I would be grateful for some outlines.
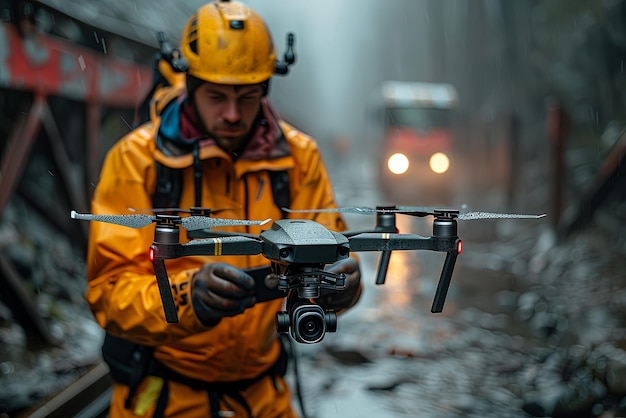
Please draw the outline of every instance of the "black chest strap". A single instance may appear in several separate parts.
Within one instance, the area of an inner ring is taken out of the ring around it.
[[[182,169],[175,169],[166,166],[155,160],[156,176],[156,183],[155,190],[152,196],[152,204],[153,208],[175,208],[179,206],[182,193],[182,186],[183,182]]]
[[[270,171],[269,174],[275,205],[281,210],[282,218],[287,218],[287,213],[282,208],[289,208],[291,203],[289,187],[289,177],[287,171],[283,170],[284,171]]]
[[[155,160],[156,176],[156,184],[155,191],[152,197],[152,202],[153,208],[175,208],[179,207],[182,193],[183,175],[182,173],[183,169],[170,168]],[[287,213],[282,209],[290,207],[291,199],[289,187],[289,177],[286,170],[268,171],[272,189],[273,197],[275,204],[281,211],[282,217],[286,219]]]

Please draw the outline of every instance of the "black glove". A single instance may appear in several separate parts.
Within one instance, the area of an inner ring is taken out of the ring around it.
[[[339,310],[346,309],[354,305],[357,301],[360,294],[361,288],[360,282],[361,278],[360,266],[356,259],[350,257],[336,262],[326,268],[327,271],[335,273],[344,273],[346,276],[346,288],[342,291],[334,291],[327,289],[322,289],[320,296],[316,301],[319,305],[327,309],[332,309]]]
[[[205,326],[215,326],[223,317],[234,316],[241,313],[247,308],[253,306],[256,302],[255,295],[255,283],[253,278],[243,271],[225,263],[212,263],[203,265],[201,269],[195,273],[192,279],[192,287],[191,292],[192,306],[196,315]]]

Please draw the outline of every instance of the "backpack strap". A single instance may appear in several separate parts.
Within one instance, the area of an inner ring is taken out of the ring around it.
[[[289,187],[289,177],[286,169],[281,171],[270,171],[269,174],[275,204],[281,211],[282,217],[283,219],[287,218],[287,213],[282,208],[289,208],[291,203],[291,199]]]
[[[153,208],[175,208],[179,206],[182,193],[182,185],[183,181],[182,174],[182,169],[177,169],[166,166],[155,160],[156,176],[156,183],[155,190],[152,197],[152,202]]]
[[[152,199],[153,208],[175,208],[179,206],[182,193],[182,169],[171,168],[155,160],[156,176],[156,184]],[[288,174],[285,169],[280,171],[269,171],[269,175],[275,204],[280,210],[283,218],[287,218],[287,213],[282,209],[290,207],[291,200]]]
[[[142,380],[146,375],[153,356],[154,348],[135,344],[129,341],[112,335],[106,332],[102,348],[102,355],[104,362],[108,365],[111,376],[115,382],[129,386],[129,392],[125,402],[125,409],[130,408],[132,400]]]

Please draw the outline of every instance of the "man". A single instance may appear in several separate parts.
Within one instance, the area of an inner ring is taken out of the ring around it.
[[[154,236],[153,226],[136,229],[92,221],[88,251],[88,287],[85,295],[99,324],[108,332],[103,354],[121,367],[112,367],[115,383],[109,417],[127,416],[210,417],[292,417],[291,394],[283,378],[285,364],[281,364],[281,345],[276,333],[275,314],[281,310],[283,299],[256,303],[253,279],[244,269],[269,265],[263,256],[186,257],[166,262],[180,322],[167,324],[148,251]],[[130,209],[151,208],[157,188],[157,169],[164,166],[182,172],[179,207],[199,206],[224,209],[218,216],[236,219],[279,219],[282,215],[272,193],[271,173],[287,171],[290,205],[293,209],[336,208],[329,177],[315,142],[277,117],[266,96],[274,70],[276,56],[272,40],[263,20],[250,8],[238,2],[217,1],[201,6],[189,20],[182,34],[181,51],[189,64],[184,84],[159,90],[152,101],[151,120],[117,142],[107,154],[92,203],[93,214],[128,214]],[[347,274],[347,290],[315,299],[321,306],[341,311],[357,302],[361,290],[359,264],[353,257],[329,266],[328,270]],[[346,229],[341,214],[325,212],[307,216],[334,230]],[[232,227],[230,231],[260,233],[262,226]]]

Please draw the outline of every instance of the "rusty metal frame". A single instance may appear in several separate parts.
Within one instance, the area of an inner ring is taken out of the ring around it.
[[[71,208],[80,211],[87,211],[89,197],[70,171],[71,161],[45,97],[41,95],[36,95],[33,105],[29,110],[25,121],[17,124],[3,153],[3,158],[0,168],[0,214],[1,217],[9,200],[18,187],[22,172],[26,164],[31,149],[42,126],[47,134],[48,141],[52,150],[52,157],[59,172],[62,184],[68,195]],[[66,223],[62,219],[48,218],[62,229],[68,229],[61,226]],[[88,230],[87,225],[81,225],[84,240],[86,241]],[[93,127],[88,126],[88,131],[93,131]],[[56,217],[62,217],[65,215],[60,213]],[[65,217],[69,219],[69,210]],[[98,111],[100,107],[94,106]],[[93,118],[89,122],[94,123]]]
[[[41,95],[36,95],[33,106],[30,109],[26,118],[21,120],[17,123],[5,148],[0,166],[0,216],[2,215],[10,197],[13,193],[20,177],[21,172],[26,164],[26,160],[41,126],[41,118],[45,104],[45,98]]]
[[[19,187],[20,179],[31,150],[43,125],[52,151],[52,157],[73,210],[86,211],[91,197],[90,182],[98,178],[101,148],[100,135],[102,106],[107,106],[131,109],[137,108],[151,85],[152,71],[149,66],[126,61],[40,33],[25,37],[21,36],[14,25],[0,21],[0,42],[6,45],[7,51],[0,56],[0,89],[7,88],[34,94],[34,101],[25,118],[21,118],[15,125],[2,153],[0,164],[0,219],[11,197],[16,192],[21,194],[45,216],[63,230],[68,230],[68,226],[59,218],[59,214],[50,214],[38,206],[37,198]],[[85,105],[86,153],[83,167],[86,180],[81,181],[73,176],[68,152],[48,104],[48,99],[53,96],[77,100]],[[88,225],[81,225],[83,238],[87,239]]]

